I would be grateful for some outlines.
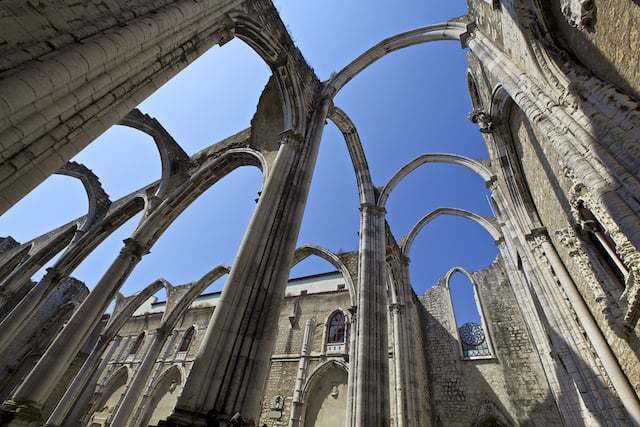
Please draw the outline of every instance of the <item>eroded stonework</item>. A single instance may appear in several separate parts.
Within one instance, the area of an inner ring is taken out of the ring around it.
[[[640,425],[640,60],[640,8],[635,0],[500,0],[469,0],[467,15],[398,34],[376,44],[323,82],[313,73],[270,0],[176,0],[73,3],[58,0],[25,3],[11,0],[0,4],[0,211],[6,211],[54,172],[73,176],[84,183],[90,207],[86,215],[22,244],[8,237],[0,240],[0,361],[2,365],[0,424],[9,426],[144,425],[181,426],[379,426]],[[430,152],[410,161],[385,184],[373,180],[356,124],[334,102],[335,95],[362,71],[386,55],[416,44],[456,40],[467,53],[471,120],[477,124],[490,156],[487,160]],[[248,44],[273,72],[260,98],[250,127],[189,157],[159,121],[135,107],[211,47],[236,37]],[[192,283],[176,285],[160,278],[133,295],[120,295],[122,284],[163,234],[192,202],[232,171],[241,166],[258,167],[265,179],[252,219],[232,266],[219,265]],[[311,244],[295,248],[326,120],[331,120],[343,134],[355,172],[360,205],[359,243],[353,252],[337,253]],[[495,219],[454,207],[440,207],[422,217],[405,237],[397,240],[387,223],[387,202],[396,185],[427,162],[455,164],[477,173],[487,185]],[[491,266],[473,273],[457,265],[422,297],[414,294],[409,269],[412,241],[430,221],[442,215],[460,216],[484,228],[496,243],[498,256]],[[162,163],[161,179],[117,200],[111,200],[94,173],[71,159],[111,125],[129,126],[154,138]],[[69,276],[101,242],[139,212],[143,218],[91,292]],[[458,325],[449,289],[452,274],[464,274],[471,283],[480,317]],[[308,256],[321,257],[337,270],[326,275],[288,280],[290,268]],[[200,295],[207,285],[229,273],[223,295]],[[52,265],[37,284],[30,279],[46,264]],[[167,303],[149,299],[165,287]]]

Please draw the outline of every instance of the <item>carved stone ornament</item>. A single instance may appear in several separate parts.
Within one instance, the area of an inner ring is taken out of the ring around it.
[[[469,115],[469,120],[473,123],[478,124],[480,132],[485,133],[493,133],[493,122],[492,118],[490,114],[482,110],[474,109]]]
[[[284,408],[284,397],[280,395],[275,395],[272,400],[270,405],[269,418],[272,419],[281,419]]]
[[[586,233],[593,230],[597,225],[592,221],[582,218],[579,211],[580,206],[589,210],[604,229],[615,246],[614,250],[620,261],[629,272],[624,284],[624,291],[617,300],[603,295],[602,303],[609,305],[605,310],[616,313],[610,324],[618,335],[625,336],[634,329],[640,317],[640,253],[637,249],[628,239],[601,203],[592,196],[588,188],[576,179],[574,173],[566,167],[563,174],[574,182],[569,194],[572,215],[579,230]],[[580,264],[582,270],[586,273],[586,269],[590,270],[590,274],[602,287],[606,285],[596,276],[601,276],[603,272],[596,268],[595,263],[590,263],[587,250],[583,249],[584,256],[576,258],[582,260]],[[598,270],[599,274],[594,270]]]
[[[591,31],[594,29],[594,25],[596,14],[596,9],[594,0],[561,0],[561,9],[569,24],[577,29]]]

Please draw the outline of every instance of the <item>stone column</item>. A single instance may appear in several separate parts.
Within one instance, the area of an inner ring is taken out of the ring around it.
[[[33,287],[7,315],[0,324],[0,330],[3,332],[0,335],[0,353],[5,352],[13,341],[27,324],[33,315],[55,288],[52,284],[58,285],[62,277],[59,272],[55,267],[47,268],[47,272],[40,282]]]
[[[541,247],[555,273],[581,324],[588,338],[591,342],[620,399],[628,414],[630,422],[640,427],[640,401],[633,388],[621,368],[616,358],[582,297],[559,255],[547,236],[543,236]]]
[[[359,253],[358,296],[358,334],[355,355],[357,362],[353,399],[354,399],[351,424],[358,427],[387,426],[389,422],[388,379],[387,316],[385,270],[385,209],[371,204],[361,204],[361,215]]]
[[[304,140],[290,131],[284,134],[274,163],[232,268],[231,273],[209,325],[204,341],[173,413],[162,425],[201,426],[216,422],[226,425],[232,419],[238,425],[254,422],[258,419],[263,388],[267,378],[280,307],[284,297],[288,274],[305,206],[330,100],[324,99],[319,104],[311,120]]]
[[[69,386],[54,410],[49,417],[45,426],[48,427],[61,426],[65,420],[66,416],[74,405],[81,394],[92,391],[86,390],[87,385],[97,370],[102,357],[109,344],[109,339],[101,335],[89,355]],[[114,340],[112,346],[116,347],[118,341]]]
[[[129,425],[130,419],[144,391],[144,388],[152,372],[156,361],[164,345],[167,338],[171,333],[170,329],[161,328],[157,330],[152,342],[144,356],[140,365],[136,371],[110,423],[112,426],[123,427]]]
[[[102,315],[126,279],[148,249],[133,239],[126,239],[124,247],[94,289],[80,306],[24,381],[14,393],[10,400],[4,402],[0,411],[1,421],[6,425],[16,426],[33,425],[42,425],[41,414],[41,409],[75,357],[88,336],[97,325]]]
[[[289,423],[288,427],[300,427],[301,410],[303,405],[303,390],[306,378],[306,373],[313,340],[315,324],[314,319],[308,319],[306,323],[305,328],[297,375],[295,384]]]

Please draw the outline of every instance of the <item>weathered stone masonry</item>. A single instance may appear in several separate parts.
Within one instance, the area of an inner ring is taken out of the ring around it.
[[[0,424],[13,426],[105,424],[138,425],[345,425],[349,426],[510,425],[640,425],[640,113],[639,94],[640,8],[635,0],[469,1],[468,15],[395,35],[376,44],[323,83],[308,66],[270,0],[187,0],[68,2],[22,2],[9,0],[0,5],[0,213],[7,210],[54,172],[69,175],[82,181],[90,204],[87,215],[23,244],[4,238],[0,246],[0,354],[5,373]],[[401,168],[388,183],[374,183],[356,125],[333,101],[336,94],[370,64],[397,50],[427,42],[458,42],[467,54],[471,120],[478,125],[490,156],[485,161],[447,153],[425,153]],[[240,165],[260,168],[265,183],[225,287],[212,310],[198,296],[204,283],[228,270],[220,265],[195,282],[175,287],[160,278],[135,295],[120,296],[119,288],[168,227],[198,196]],[[222,45],[236,36],[249,45],[273,71],[249,127],[189,158],[159,122],[135,107],[213,45]],[[413,239],[436,217],[451,214],[476,222],[491,234],[500,253],[494,264],[472,275],[490,345],[481,359],[465,357],[451,308],[447,277],[420,299],[413,293],[409,267]],[[360,203],[359,248],[341,255],[313,245],[295,247],[326,118],[334,122],[344,136],[355,173]],[[486,218],[455,207],[440,207],[422,217],[404,239],[396,239],[386,224],[386,201],[397,184],[419,167],[433,162],[455,164],[477,172],[486,183],[497,218]],[[161,179],[113,202],[94,173],[71,159],[112,125],[130,126],[153,137],[162,162]],[[142,220],[90,294],[70,277],[77,266],[114,230],[142,211]],[[331,284],[320,277],[305,283],[307,295],[286,280],[291,266],[313,254],[335,266]],[[144,303],[164,285],[169,293],[167,305]],[[29,279],[58,254],[62,253],[38,284]],[[108,319],[102,315],[115,298],[117,307]]]

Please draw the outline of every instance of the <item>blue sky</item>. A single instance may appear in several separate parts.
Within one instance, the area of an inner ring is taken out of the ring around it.
[[[466,53],[457,42],[441,42],[407,48],[381,60],[350,82],[336,98],[335,103],[349,115],[358,128],[376,185],[381,186],[405,163],[425,152],[454,152],[482,160],[488,155],[477,128],[466,119],[471,107],[466,88]],[[259,57],[240,40],[210,50],[141,105],[140,110],[159,119],[189,155],[248,126],[270,71]],[[465,0],[348,1],[328,1],[280,0],[274,1],[299,48],[321,79],[325,79],[375,43],[394,34],[462,15],[467,11]],[[176,284],[194,281],[216,264],[231,264],[255,205],[254,201],[263,181],[257,168],[241,168],[207,191],[170,228],[125,283],[122,293],[131,294],[160,276]],[[299,242],[319,244],[335,251],[356,249],[359,213],[355,179],[342,136],[330,122],[325,129]],[[483,180],[461,166],[427,165],[408,177],[392,194],[388,204],[388,220],[398,241],[425,214],[439,206],[463,207],[483,215],[491,215]],[[453,266],[460,265],[471,271],[487,266],[498,253],[489,235],[476,224],[460,218],[440,217],[426,227],[412,248],[411,277],[415,291],[421,295]],[[160,160],[150,137],[134,130],[115,125],[74,159],[92,168],[113,200],[160,177]],[[0,218],[0,235],[11,235],[23,242],[85,213],[88,205],[80,182],[67,177],[53,176]],[[138,216],[114,233],[73,274],[93,288],[135,226]],[[331,270],[324,262],[311,259],[294,268],[292,276]],[[458,311],[471,313],[472,300],[466,298]]]

